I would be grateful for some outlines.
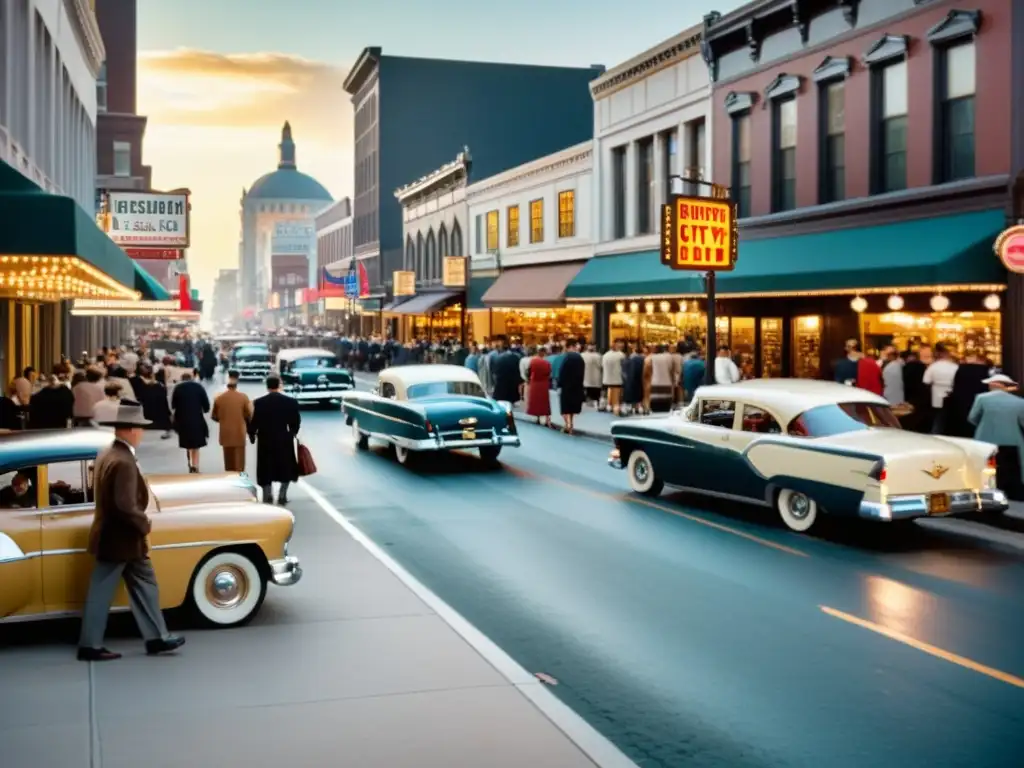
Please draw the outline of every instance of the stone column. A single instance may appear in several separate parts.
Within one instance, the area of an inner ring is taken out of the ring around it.
[[[639,201],[638,186],[638,147],[636,141],[632,141],[627,145],[626,158],[626,188],[625,201],[626,237],[635,237],[638,233],[638,205]]]
[[[653,136],[654,148],[654,172],[653,177],[654,183],[651,191],[652,203],[651,221],[655,224],[655,231],[659,231],[660,227],[659,218],[660,207],[667,199],[669,180],[666,171],[666,155],[668,151],[666,144],[668,140],[667,134],[661,133]]]
[[[615,205],[615,165],[613,147],[602,144],[599,149],[602,160],[600,175],[595,176],[595,188],[599,190],[598,194],[600,213],[598,220],[598,233],[597,242],[607,242],[614,239]]]

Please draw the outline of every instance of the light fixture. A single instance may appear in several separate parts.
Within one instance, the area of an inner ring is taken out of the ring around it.
[[[635,313],[639,312],[639,304],[636,302],[631,302],[630,307],[630,311],[631,313]]]
[[[645,303],[645,310],[647,314],[651,314],[654,312],[655,306],[654,302],[649,301]]]
[[[664,300],[660,302],[660,311],[663,313],[668,313],[670,310],[670,303]]]
[[[622,302],[618,302],[615,307],[617,313],[623,313],[625,310],[625,304]]]
[[[905,304],[903,297],[898,294],[893,294],[888,298],[887,303],[888,308],[893,311],[899,311],[904,308]]]
[[[857,313],[862,313],[868,308],[868,302],[864,297],[857,295],[850,301],[850,306],[853,311]]]
[[[945,312],[949,307],[950,301],[947,297],[940,293],[939,293],[930,297],[930,307],[935,312]]]
[[[688,308],[687,302],[685,300],[681,300],[680,302],[679,300],[679,311],[683,313],[687,312],[687,308]]]
[[[999,310],[1001,306],[1001,301],[1000,296],[994,293],[986,296],[983,300],[983,305],[986,310],[994,312]]]

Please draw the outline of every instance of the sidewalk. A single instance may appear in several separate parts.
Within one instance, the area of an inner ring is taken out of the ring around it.
[[[235,765],[272,768],[281,765],[423,768],[430,766],[509,768],[580,768],[634,766],[622,754],[559,701],[545,685],[491,643],[369,541],[338,512],[350,494],[332,491],[321,494],[304,482],[292,494],[297,526],[290,551],[301,558],[305,577],[293,588],[270,587],[263,609],[250,626],[234,630],[198,630],[171,617],[188,642],[179,655],[146,658],[128,617],[114,617],[107,643],[126,657],[106,664],[82,664],[73,658],[77,621],[0,628],[0,674],[6,695],[0,698],[0,738],[4,768],[133,768],[141,763],[156,767]],[[175,442],[152,438],[139,449],[140,462],[147,472],[180,472],[181,456]],[[203,464],[211,470],[220,462],[215,448],[204,451]]]

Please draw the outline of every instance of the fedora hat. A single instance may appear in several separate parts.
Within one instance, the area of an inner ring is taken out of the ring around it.
[[[143,428],[152,424],[152,422],[144,418],[142,406],[138,402],[131,400],[124,399],[119,402],[118,410],[116,416],[113,420],[105,421],[97,421],[97,425],[125,429],[134,428]]]
[[[1009,376],[1001,373],[996,373],[981,381],[985,384],[1001,384],[1007,386],[1016,386],[1016,382]]]

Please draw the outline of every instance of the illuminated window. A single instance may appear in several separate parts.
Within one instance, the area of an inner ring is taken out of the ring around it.
[[[793,210],[796,206],[796,152],[797,106],[795,98],[776,101],[773,105],[774,116],[775,160],[773,164],[773,211]]]
[[[568,190],[559,193],[558,198],[558,225],[560,238],[567,238],[575,236],[575,220],[574,197],[574,191]]]
[[[499,247],[499,213],[497,209],[486,213],[486,235],[487,251],[492,252],[497,251]]]
[[[519,245],[520,237],[520,226],[519,205],[508,206],[507,213],[507,247],[514,247]]]
[[[941,119],[938,127],[942,158],[941,177],[942,182],[974,177],[975,173],[975,110],[976,64],[975,43],[971,40],[941,51],[942,87]]]
[[[543,199],[538,199],[530,202],[530,243],[537,243],[543,242],[544,238],[543,203]]]

